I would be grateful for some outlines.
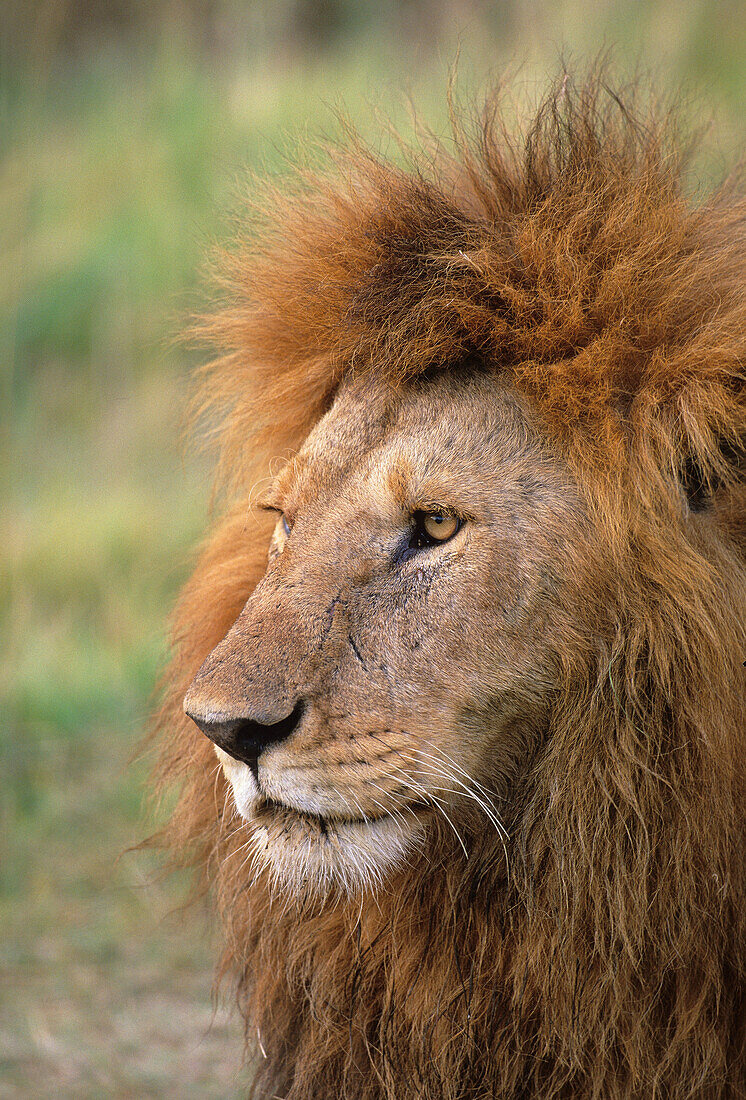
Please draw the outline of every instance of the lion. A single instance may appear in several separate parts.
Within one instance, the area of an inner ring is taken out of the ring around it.
[[[638,112],[597,78],[577,83],[564,76],[522,131],[510,131],[494,96],[477,130],[457,121],[453,152],[430,151],[400,168],[353,140],[329,168],[266,188],[245,236],[222,260],[226,300],[200,326],[222,353],[202,374],[202,402],[217,418],[222,509],[177,607],[162,733],[161,781],[180,790],[166,836],[179,858],[198,867],[222,914],[226,944],[221,973],[234,978],[252,1060],[252,1095],[297,1100],[727,1098],[746,1097],[746,203],[731,184],[693,204],[675,130]]]

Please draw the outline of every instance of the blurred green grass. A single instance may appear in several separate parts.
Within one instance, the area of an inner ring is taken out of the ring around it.
[[[722,163],[741,151],[746,90],[746,16],[740,4],[643,0],[635,5],[601,1],[592,11],[578,0],[513,0],[502,5],[440,3],[441,24],[427,41],[404,35],[392,1],[377,22],[371,6],[334,49],[275,49],[266,37],[206,48],[164,14],[139,38],[99,32],[57,52],[0,50],[0,767],[0,1096],[239,1096],[239,1028],[212,1014],[209,992],[213,947],[201,909],[170,915],[183,896],[184,881],[156,879],[151,858],[122,854],[149,830],[142,802],[148,763],[129,764],[152,707],[154,684],[166,658],[166,618],[208,519],[209,465],[192,443],[180,444],[192,354],[172,342],[200,295],[202,263],[213,242],[226,238],[248,169],[281,174],[289,153],[310,135],[335,134],[334,106],[342,104],[365,134],[379,133],[378,114],[409,132],[408,95],[435,132],[445,133],[447,73],[460,46],[459,86],[467,96],[517,58],[523,85],[556,68],[561,50],[581,63],[612,46],[622,74],[639,61],[665,90],[685,86],[695,120],[715,108]]]

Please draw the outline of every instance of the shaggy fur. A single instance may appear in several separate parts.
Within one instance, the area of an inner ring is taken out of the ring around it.
[[[167,840],[184,860],[198,864],[215,890],[228,934],[223,970],[236,976],[248,1040],[257,1057],[256,1096],[303,1100],[550,1098],[746,1098],[746,495],[743,442],[746,438],[746,203],[728,188],[695,207],[683,195],[680,158],[659,128],[638,121],[595,81],[577,89],[565,79],[520,139],[507,136],[494,102],[475,138],[457,128],[456,156],[435,155],[403,171],[355,146],[327,177],[302,176],[295,188],[268,189],[250,233],[225,261],[227,302],[202,328],[225,352],[203,375],[203,399],[221,412],[219,483],[230,501],[178,603],[162,730],[162,783],[181,785]],[[504,811],[509,851],[491,830],[463,860],[452,835],[432,839],[426,861],[398,870],[374,897],[291,903],[274,897],[265,876],[248,876],[213,747],[182,714],[182,698],[197,668],[232,625],[264,570],[272,520],[247,518],[246,500],[274,456],[297,447],[331,404],[343,378],[368,372],[398,383],[467,361],[512,384],[536,412],[549,452],[572,468],[605,553],[563,646],[562,686]]]

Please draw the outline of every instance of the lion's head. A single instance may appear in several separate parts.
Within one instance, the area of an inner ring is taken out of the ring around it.
[[[268,567],[231,629],[202,665],[189,690],[184,708],[215,744],[238,813],[247,821],[256,860],[292,892],[319,891],[337,883],[351,890],[379,883],[398,862],[418,859],[424,836],[437,816],[466,849],[473,829],[504,832],[500,809],[545,724],[561,675],[562,656],[577,629],[596,554],[577,488],[566,464],[548,454],[529,404],[510,385],[465,368],[399,387],[368,378],[344,383],[332,407],[258,500],[275,515]]]
[[[165,710],[164,777],[183,784],[170,838],[213,882],[229,932],[226,965],[237,974],[248,1035],[262,1050],[256,1088],[291,1098],[744,1096],[746,656],[746,262],[743,202],[722,194],[695,209],[683,197],[675,149],[594,84],[575,92],[566,79],[518,146],[489,114],[476,147],[458,132],[458,158],[441,156],[409,175],[357,148],[332,176],[272,194],[253,238],[228,256],[233,297],[205,329],[228,350],[205,374],[204,400],[223,409],[221,476],[230,500],[185,591],[176,618],[176,652]]]

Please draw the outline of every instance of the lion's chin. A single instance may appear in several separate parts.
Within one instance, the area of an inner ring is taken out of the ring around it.
[[[267,873],[272,886],[277,892],[297,899],[303,897],[324,900],[334,895],[350,896],[378,890],[394,870],[407,863],[421,847],[424,839],[424,822],[420,816],[382,816],[372,820],[326,820],[261,798],[241,813],[252,832],[249,843],[254,855],[254,867]]]

